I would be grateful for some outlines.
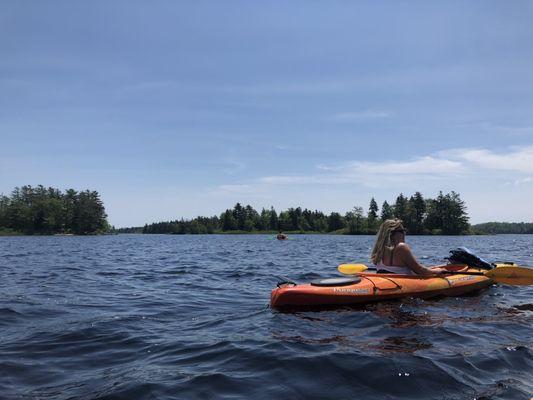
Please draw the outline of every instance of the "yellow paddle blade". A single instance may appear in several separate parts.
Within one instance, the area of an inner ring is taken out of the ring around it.
[[[533,285],[533,269],[531,268],[503,265],[498,265],[497,267],[491,270],[485,272],[485,275],[493,280],[498,283],[503,283],[511,285]]]
[[[350,275],[362,272],[368,269],[367,265],[361,264],[342,264],[338,266],[338,271],[342,273],[343,274]]]

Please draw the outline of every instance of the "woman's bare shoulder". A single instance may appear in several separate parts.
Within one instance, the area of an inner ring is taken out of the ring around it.
[[[411,250],[409,246],[405,243],[400,243],[395,246],[395,251],[397,251],[403,253],[407,253],[407,252],[411,253]]]

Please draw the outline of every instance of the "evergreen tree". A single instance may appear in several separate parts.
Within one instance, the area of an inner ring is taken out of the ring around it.
[[[376,229],[377,231],[378,206],[374,198],[375,197],[372,197],[370,202],[369,209],[367,217],[367,222],[368,228],[370,232],[368,233],[373,233]]]
[[[437,234],[441,233],[442,222],[441,213],[438,204],[439,204],[438,199],[426,199],[426,216],[425,220],[424,225],[426,231],[433,234]]]
[[[73,233],[76,228],[77,224],[75,211],[77,207],[78,193],[73,189],[68,189],[65,194],[63,198],[63,215],[62,219],[63,223],[62,230],[67,233]]]
[[[6,212],[7,226],[5,227],[28,234],[33,234],[33,218],[31,210],[31,198],[30,193],[31,187],[25,186],[21,188],[17,187],[12,191],[10,206]]]
[[[102,203],[97,192],[86,190],[78,194],[77,208],[75,209],[75,213],[77,221],[77,229],[74,233],[81,234],[88,234],[108,229],[105,211]]]
[[[410,224],[408,228],[409,232],[413,234],[422,234],[424,231],[424,220],[426,212],[426,203],[423,198],[421,193],[417,191],[413,196],[411,196],[408,202],[408,212]]]
[[[279,213],[278,221],[278,225],[280,230],[284,231],[288,231],[292,230],[292,221],[288,212],[287,211],[283,211]]]
[[[383,221],[390,219],[392,219],[394,216],[394,211],[387,201],[384,201],[382,206],[380,218]]]
[[[246,215],[244,208],[242,207],[240,203],[236,203],[233,210],[233,215],[237,223],[237,229],[240,230],[244,230]]]
[[[298,218],[297,224],[302,232],[311,231],[311,227],[308,221],[303,214]]]
[[[300,224],[302,216],[302,211],[300,207],[295,208],[289,208],[287,212],[288,212],[289,217],[290,221],[290,226],[289,230],[302,230],[302,228]]]
[[[259,227],[258,229],[263,231],[265,230],[269,230],[270,228],[270,219],[271,217],[270,212],[271,211],[264,208],[262,208],[260,216],[260,222]]]
[[[348,229],[348,233],[353,234],[362,234],[367,233],[367,227],[365,223],[364,213],[362,207],[354,207],[352,211],[351,211],[346,214],[345,219]]]
[[[453,191],[446,195],[443,210],[443,225],[442,230],[444,234],[457,235],[465,233],[469,230],[468,216],[467,216],[465,203],[460,198],[459,194]]]
[[[5,227],[6,227],[8,223],[7,214],[7,210],[9,209],[10,203],[10,198],[6,196],[2,195],[0,195],[0,228]]]
[[[374,198],[372,196],[369,207],[368,218],[375,219],[373,220],[377,219],[378,206]]]
[[[335,212],[333,212],[329,215],[328,220],[328,232],[336,231],[340,229],[344,228],[344,221],[342,217],[339,213]]]
[[[396,199],[395,205],[394,208],[394,216],[402,221],[407,219],[407,200],[403,195],[401,192],[400,194]]]
[[[312,210],[304,209],[303,213],[302,211],[302,216],[305,221],[305,226],[307,226],[307,230],[312,231],[318,231],[316,228],[316,219],[315,214]]]
[[[260,216],[255,209],[254,209],[249,205],[247,205],[244,210],[245,216],[245,220],[244,224],[243,229],[247,231],[252,231],[255,229],[259,229],[258,226],[259,228],[261,222],[260,220]]]
[[[235,230],[239,227],[237,225],[237,221],[235,218],[234,213],[230,210],[228,209],[222,214],[220,219],[221,219],[222,230],[224,231],[228,231]]]
[[[327,232],[328,228],[328,221],[327,217],[321,212],[316,210],[312,213],[310,224],[313,230],[317,232]]]
[[[468,216],[466,212],[466,207],[464,203],[456,192],[453,191],[445,196],[441,191],[435,200],[429,200],[426,202],[427,210],[427,216],[425,222],[425,226],[427,230],[435,234],[442,234],[454,235],[467,233],[469,229]]]
[[[272,207],[271,206],[270,215],[270,229],[273,230],[277,230],[279,229],[279,225],[278,216],[274,208]]]

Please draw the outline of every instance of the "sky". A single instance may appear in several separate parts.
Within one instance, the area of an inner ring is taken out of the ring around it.
[[[238,202],[260,209],[298,207],[345,213],[357,205],[367,209],[371,198],[392,203],[400,192],[409,197],[419,190],[428,199],[455,190],[466,203],[471,223],[494,221],[533,221],[533,1],[460,1],[222,1],[33,1],[5,0],[0,5],[0,192],[7,195],[17,186],[41,184],[61,189],[98,190],[112,226],[138,226],[158,221],[216,215]]]

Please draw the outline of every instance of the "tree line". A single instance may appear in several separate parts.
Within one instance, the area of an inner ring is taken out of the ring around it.
[[[518,223],[498,222],[486,222],[488,223],[477,224],[472,226],[472,230],[476,233],[481,234],[533,234],[533,223],[526,223],[522,222]]]
[[[358,206],[344,214],[332,212],[328,215],[320,211],[314,211],[298,207],[278,212],[272,207],[268,209],[264,208],[259,212],[249,205],[244,206],[238,203],[231,209],[227,209],[220,216],[198,217],[191,220],[179,220],[147,224],[143,227],[118,229],[117,232],[128,233],[155,233],[190,234],[276,231],[295,232],[306,232],[352,234],[375,234],[383,220],[394,218],[400,218],[410,234],[437,234],[456,235],[470,233],[469,219],[464,202],[458,193],[452,191],[445,195],[441,191],[435,199],[424,199],[421,193],[417,192],[408,198],[401,193],[391,205],[385,200],[380,209],[374,198],[371,199],[367,211]]]
[[[505,233],[526,234],[533,234],[533,223],[519,223],[491,222],[470,226],[465,204],[461,199],[459,194],[453,191],[447,194],[440,192],[436,198],[424,198],[419,191],[409,197],[399,194],[394,203],[383,202],[380,208],[374,198],[371,199],[367,211],[358,206],[343,214],[336,212],[326,213],[295,207],[278,213],[274,208],[263,209],[259,212],[249,205],[244,206],[239,203],[217,216],[209,217],[199,217],[189,220],[184,219],[148,224],[142,227],[110,229],[104,207],[98,192],[89,190],[77,191],[71,188],[63,192],[51,187],[46,188],[41,185],[34,187],[28,185],[15,188],[9,196],[0,195],[0,233],[45,234],[96,234],[111,231],[119,233],[168,233],[179,234],[269,232],[273,231],[354,234],[375,234],[381,222],[391,218],[401,218],[410,234],[446,234],[453,235],[470,233],[481,234],[501,234]]]
[[[8,233],[37,234],[93,234],[107,232],[109,228],[104,206],[97,191],[88,190],[80,191],[69,189],[64,192],[51,187],[46,188],[41,185],[34,187],[28,186],[17,187],[13,190],[10,196],[0,195],[0,232]]]

